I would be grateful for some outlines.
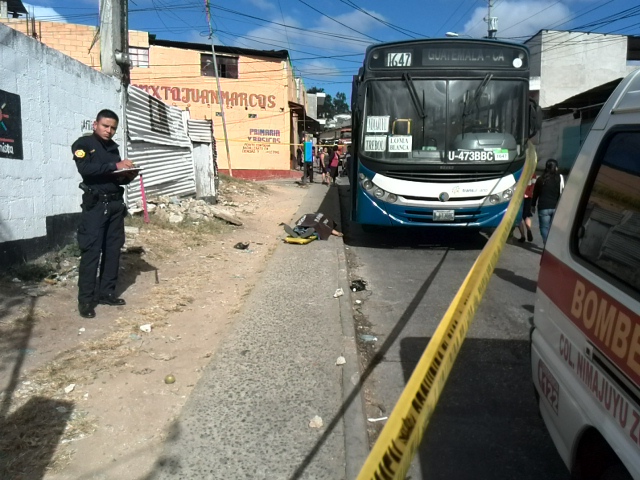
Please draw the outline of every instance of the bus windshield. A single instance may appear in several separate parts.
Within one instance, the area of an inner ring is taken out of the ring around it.
[[[481,79],[418,79],[405,74],[401,79],[368,81],[366,85],[363,126],[360,141],[360,154],[375,160],[393,163],[449,163],[458,164],[481,163],[485,164],[511,162],[524,152],[524,109],[528,107],[525,93],[527,86],[525,81],[497,79],[490,74]]]

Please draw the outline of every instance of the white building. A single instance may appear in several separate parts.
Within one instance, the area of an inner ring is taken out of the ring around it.
[[[550,107],[576,95],[625,76],[632,71],[640,67],[640,37],[565,31],[542,30],[525,42],[531,53],[531,89],[539,88],[535,98],[543,109]]]

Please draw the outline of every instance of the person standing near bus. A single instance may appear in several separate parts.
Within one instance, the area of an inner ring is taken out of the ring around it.
[[[333,147],[333,151],[330,157],[329,163],[330,175],[330,181],[334,186],[336,183],[336,179],[338,174],[339,160],[339,148],[337,145]]]
[[[346,149],[346,152],[344,157],[341,175],[343,177],[348,175],[348,171],[351,160],[352,155],[351,152],[351,147],[349,144]]]
[[[522,217],[521,222],[517,225],[521,236],[518,240],[519,243],[524,243],[526,239],[530,242],[533,241],[533,235],[531,230],[532,222],[532,201],[533,191],[537,177],[534,173],[525,190],[523,204]],[[526,237],[525,234],[525,228],[526,230]]]
[[[324,149],[320,149],[320,153],[318,157],[319,163],[320,172],[322,177],[322,185],[328,185],[328,170],[326,162],[328,161],[328,151],[326,147],[322,148]]]
[[[558,171],[558,162],[554,159],[549,159],[546,163],[543,175],[537,179],[533,189],[532,202],[532,212],[534,212],[537,206],[538,212],[539,226],[543,244],[546,244],[549,231],[558,202],[564,186],[564,180],[562,176]]]
[[[313,171],[314,161],[316,153],[315,147],[309,142],[304,142],[304,155],[303,160],[304,162],[302,179],[302,183],[306,184],[308,179],[310,183],[313,183]]]

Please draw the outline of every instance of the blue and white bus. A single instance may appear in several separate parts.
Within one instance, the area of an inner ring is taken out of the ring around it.
[[[352,220],[363,225],[402,226],[436,226],[493,228],[501,221],[523,167],[527,140],[535,134],[537,109],[529,97],[529,53],[526,46],[489,39],[428,39],[372,45],[367,49],[363,66],[354,78],[352,96],[353,160],[351,170]]]

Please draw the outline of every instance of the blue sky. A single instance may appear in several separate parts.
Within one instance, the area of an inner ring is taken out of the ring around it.
[[[487,25],[483,20],[488,10],[488,0],[418,0],[399,2],[384,0],[236,0],[232,2],[211,2],[212,21],[216,44],[266,50],[288,50],[297,74],[302,76],[307,88],[317,86],[332,95],[342,91],[350,97],[351,79],[362,62],[362,54],[370,43],[425,37],[443,37],[447,31],[479,38],[487,34]],[[498,38],[521,42],[542,29],[549,29],[632,35],[640,35],[640,6],[637,0],[493,0],[492,16],[498,17]],[[204,43],[210,42],[204,0],[129,0],[129,25],[131,29],[147,31],[162,39]],[[98,25],[98,0],[32,0],[24,5],[37,19]]]

